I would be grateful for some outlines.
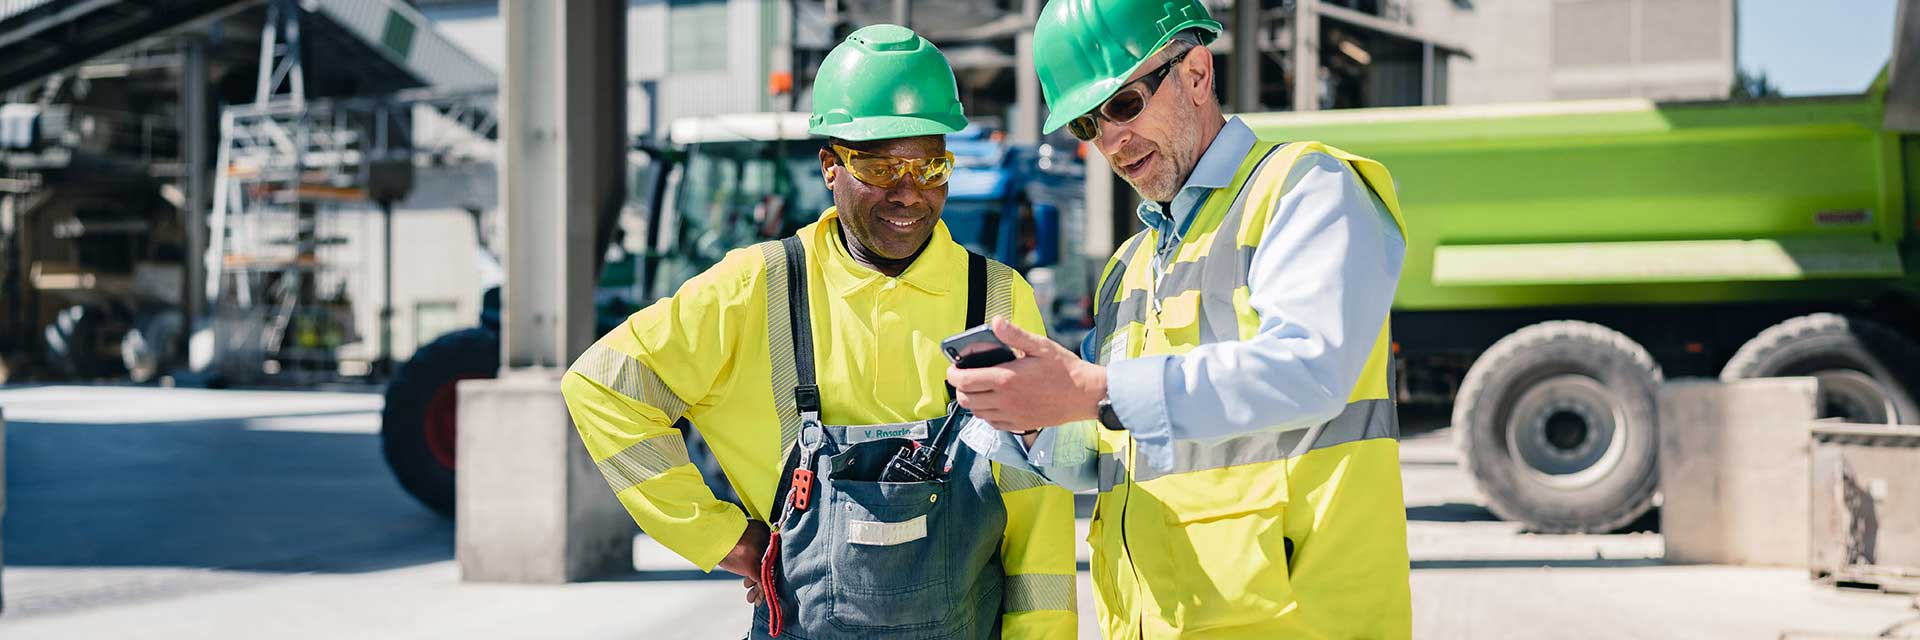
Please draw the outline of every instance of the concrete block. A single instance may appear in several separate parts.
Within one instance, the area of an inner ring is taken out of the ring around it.
[[[570,422],[560,390],[561,369],[512,370],[499,379],[461,381],[458,388],[458,460],[456,534],[456,555],[465,581],[531,583],[560,583],[632,571],[632,544],[637,526],[612,494]]]
[[[1920,426],[1826,422],[1813,426],[1811,460],[1811,573],[1816,580],[1828,583],[1849,583],[1900,593],[1920,593],[1920,475],[1913,471],[1920,466]]]
[[[1660,418],[1661,529],[1667,562],[1804,567],[1808,557],[1808,431],[1818,415],[1817,382],[1812,378],[1773,378],[1726,383],[1709,380],[1679,380],[1662,386],[1658,399]]]

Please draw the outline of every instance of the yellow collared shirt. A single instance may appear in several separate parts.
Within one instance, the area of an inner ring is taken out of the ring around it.
[[[730,252],[720,263],[684,284],[675,294],[635,313],[581,356],[561,386],[577,430],[623,504],[647,534],[704,570],[713,569],[739,538],[748,517],[768,522],[783,463],[767,319],[769,298],[784,305],[786,291],[767,292],[763,253],[751,247]],[[948,362],[938,349],[940,340],[965,329],[968,253],[952,240],[944,222],[937,225],[927,248],[900,276],[892,278],[854,262],[840,238],[838,211],[829,207],[817,222],[797,232],[805,246],[815,363],[825,423],[876,424],[928,419],[945,413],[948,399],[944,384]],[[1072,495],[1056,485],[1002,489],[1008,520],[1001,547],[1006,574],[1075,574]],[[715,498],[687,456],[672,425],[682,416],[696,426],[748,511]],[[1006,637],[1073,638],[1076,627],[1072,611],[1043,610],[1008,613],[1002,623]],[[1029,283],[1007,269],[1013,289],[1011,309],[987,309],[1036,334],[1045,332]]]

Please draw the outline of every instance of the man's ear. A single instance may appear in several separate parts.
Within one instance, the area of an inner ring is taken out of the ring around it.
[[[1200,101],[1211,97],[1213,87],[1214,59],[1209,49],[1202,45],[1193,47],[1182,62],[1189,86],[1197,91],[1192,92],[1196,104]]]
[[[819,150],[819,157],[823,179],[824,183],[830,190],[834,188],[836,179],[838,174],[836,170],[837,164],[833,155],[825,149]]]

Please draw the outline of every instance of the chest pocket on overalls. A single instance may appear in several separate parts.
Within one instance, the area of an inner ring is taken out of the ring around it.
[[[943,515],[942,502],[950,502],[948,477],[926,482],[876,482],[889,457],[909,442],[898,438],[857,444],[827,459],[829,494],[824,515],[831,553],[832,620],[848,629],[877,630],[925,627],[941,624],[952,603],[948,528],[952,526]]]

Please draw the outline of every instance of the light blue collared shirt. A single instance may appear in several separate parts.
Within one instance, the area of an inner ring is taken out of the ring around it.
[[[1404,238],[1386,207],[1344,162],[1317,151],[1304,156],[1290,169],[1249,267],[1249,302],[1260,318],[1259,330],[1251,339],[1202,345],[1184,354],[1148,356],[1112,362],[1108,367],[1108,396],[1145,462],[1161,470],[1171,469],[1174,441],[1212,441],[1249,433],[1305,429],[1336,417],[1345,407],[1391,307],[1405,252]],[[1218,134],[1168,207],[1152,202],[1140,204],[1138,215],[1157,239],[1152,268],[1164,270],[1201,205],[1214,191],[1228,186],[1258,139],[1242,120],[1232,117]],[[1085,422],[1046,429],[1025,457],[1017,439],[976,430],[965,439],[998,461],[1031,468],[1072,489],[1094,488],[1095,423]],[[1082,356],[1092,359],[1095,347],[1083,344]]]

